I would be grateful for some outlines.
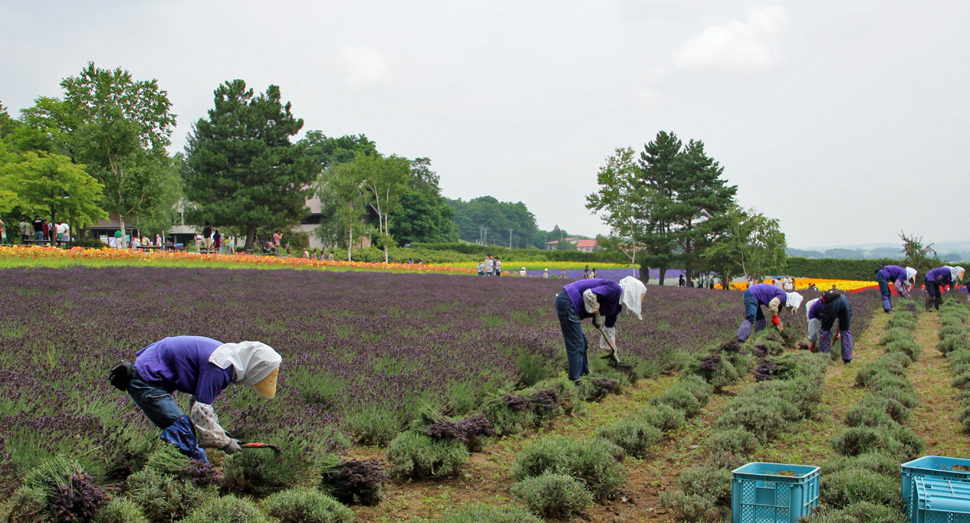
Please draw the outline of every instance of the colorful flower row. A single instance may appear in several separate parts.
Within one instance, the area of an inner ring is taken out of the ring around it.
[[[813,285],[820,291],[828,290],[834,287],[839,290],[849,292],[856,292],[871,288],[878,288],[877,282],[873,281],[860,281],[833,279],[811,278],[794,278],[795,290],[801,290],[806,289]],[[735,282],[732,285],[735,290],[746,290],[748,286],[747,282]],[[766,279],[763,283],[772,283],[772,279]]]
[[[312,268],[342,270],[357,269],[362,270],[468,274],[473,273],[473,269],[460,267],[391,263],[379,263],[315,260],[293,257],[261,256],[241,254],[204,254],[181,251],[159,251],[149,252],[121,249],[87,249],[79,248],[63,249],[52,247],[30,246],[14,246],[0,249],[0,260],[8,262],[7,265],[17,265],[9,262],[15,260],[80,260],[119,262],[129,262],[140,265],[177,265],[181,263],[223,265],[257,268]]]

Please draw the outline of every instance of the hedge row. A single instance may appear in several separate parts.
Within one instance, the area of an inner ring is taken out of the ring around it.
[[[474,259],[481,259],[488,255],[497,255],[504,261],[566,261],[596,263],[629,263],[630,259],[621,253],[613,251],[599,251],[590,253],[577,251],[553,251],[534,249],[509,249],[500,245],[492,246],[485,246],[474,244],[446,243],[413,243],[410,248],[434,251],[449,251],[474,256]]]
[[[814,259],[799,257],[788,257],[786,272],[797,277],[833,279],[864,281],[875,281],[875,271],[885,265],[899,265],[901,261],[892,259],[856,260],[830,259]]]

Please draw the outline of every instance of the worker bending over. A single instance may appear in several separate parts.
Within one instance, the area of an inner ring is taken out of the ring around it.
[[[834,339],[841,337],[841,354],[843,363],[847,364],[852,360],[853,338],[850,328],[851,314],[851,307],[847,297],[838,291],[829,291],[819,298],[810,301],[806,304],[808,323],[808,334],[811,352],[829,353]],[[832,329],[837,319],[839,323],[839,335],[834,335]]]
[[[755,333],[764,329],[767,323],[765,316],[760,306],[767,306],[772,318],[772,323],[784,335],[784,330],[778,315],[779,309],[783,306],[793,313],[798,309],[804,298],[797,292],[787,292],[773,285],[761,283],[750,286],[744,293],[743,300],[745,311],[745,318],[738,330],[736,336],[739,341],[744,342],[752,335],[752,325]]]

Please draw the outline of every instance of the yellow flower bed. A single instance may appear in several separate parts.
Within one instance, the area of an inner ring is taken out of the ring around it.
[[[45,265],[69,265],[73,262],[86,265],[226,266],[244,268],[282,268],[391,271],[425,273],[450,273],[467,274],[476,272],[469,268],[435,265],[426,265],[391,263],[376,263],[316,260],[294,257],[260,256],[241,254],[204,254],[181,251],[158,251],[148,252],[125,249],[85,249],[77,247],[69,249],[37,246],[14,246],[0,248],[0,266]]]
[[[800,290],[807,289],[813,284],[821,291],[830,290],[834,285],[836,289],[843,291],[855,291],[878,286],[878,283],[874,281],[863,281],[815,278],[795,278],[795,289]],[[748,286],[746,282],[737,282],[732,284],[734,290],[746,290]],[[772,279],[766,279],[761,283],[772,283]]]
[[[562,269],[573,270],[583,270],[587,265],[592,269],[594,268],[599,270],[610,269],[630,269],[631,265],[623,264],[601,263],[571,262],[553,261],[508,261],[502,260],[503,271],[514,270],[518,270],[525,266],[527,271],[549,269],[550,271]],[[450,266],[477,270],[478,262],[455,262]]]

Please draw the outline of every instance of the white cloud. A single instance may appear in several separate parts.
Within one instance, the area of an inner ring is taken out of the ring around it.
[[[724,24],[709,26],[695,37],[685,42],[673,53],[673,63],[679,68],[714,68],[740,70],[759,70],[771,68],[781,60],[780,37],[788,25],[789,17],[785,7],[766,7],[752,10],[747,20],[743,22],[733,19]]]
[[[358,85],[379,82],[387,76],[390,69],[383,56],[375,50],[365,47],[345,46],[339,53],[348,74],[347,80],[352,85]]]

